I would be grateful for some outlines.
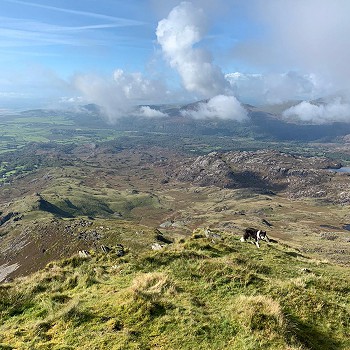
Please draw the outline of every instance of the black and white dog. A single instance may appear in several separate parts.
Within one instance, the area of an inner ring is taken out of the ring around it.
[[[247,241],[250,238],[254,240],[255,241],[250,243],[256,244],[257,247],[260,248],[259,241],[260,240],[265,240],[268,242],[270,241],[266,233],[266,231],[258,230],[254,228],[246,228],[243,235],[240,240],[243,242]]]

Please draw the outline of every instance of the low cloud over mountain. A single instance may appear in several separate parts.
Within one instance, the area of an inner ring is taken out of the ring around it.
[[[249,103],[254,105],[279,104],[292,100],[304,101],[284,111],[281,116],[284,118],[316,123],[326,123],[334,121],[349,122],[350,108],[346,100],[334,99],[329,102],[318,105],[308,102],[322,97],[342,95],[350,97],[348,63],[350,59],[350,45],[345,38],[350,31],[350,26],[343,15],[350,6],[343,0],[333,2],[312,0],[305,2],[287,0],[278,4],[273,1],[254,0],[251,7],[234,3],[232,6],[236,7],[264,28],[264,34],[260,39],[247,37],[245,41],[237,42],[232,50],[233,59],[245,61],[247,65],[251,64],[260,73],[241,72],[224,73],[206,43],[211,26],[207,3],[195,2],[171,2],[174,6],[166,16],[159,21],[155,32],[161,53],[166,62],[180,77],[181,87],[179,88],[168,82],[165,75],[149,76],[141,72],[131,73],[117,68],[110,77],[82,74],[74,76],[72,84],[87,102],[95,103],[101,106],[111,122],[121,117],[137,115],[148,117],[165,117],[164,113],[144,107],[135,112],[135,106],[193,100],[204,101],[184,113],[187,117],[198,119],[219,118],[240,121],[246,120],[248,115],[242,103]],[[258,67],[265,67],[260,72]],[[233,21],[239,20],[234,16]]]

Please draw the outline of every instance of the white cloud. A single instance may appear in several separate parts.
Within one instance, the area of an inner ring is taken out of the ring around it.
[[[44,46],[54,45],[77,46],[90,46],[99,45],[108,46],[110,43],[107,37],[98,34],[98,30],[111,28],[120,27],[120,23],[114,23],[92,24],[76,26],[65,26],[47,23],[39,21],[5,17],[0,17],[0,27],[1,33],[0,44],[0,48],[12,48],[21,47]],[[126,37],[118,36],[119,43],[124,44],[129,40]],[[47,55],[47,53],[43,53],[40,55]],[[8,50],[6,54],[11,54]]]
[[[73,84],[78,91],[84,96],[86,102],[98,104],[103,110],[110,122],[114,122],[116,119],[133,114],[136,105],[143,102],[148,103],[160,100],[167,101],[168,90],[162,81],[153,79],[147,79],[140,73],[127,73],[120,69],[117,69],[112,76],[107,78],[96,75],[78,75],[74,77]],[[147,110],[140,113],[147,114]]]
[[[91,12],[74,10],[66,8],[46,5],[30,2],[18,0],[3,0],[10,3],[20,4],[21,5],[39,8],[53,11],[57,12],[61,12],[75,15],[88,17],[100,19],[113,21],[120,26],[128,26],[144,24],[144,23],[134,20],[117,17]]]
[[[203,48],[198,47],[206,34],[208,27],[208,20],[202,8],[195,6],[190,2],[182,2],[172,9],[167,17],[159,22],[156,33],[158,41],[166,58],[169,62],[171,67],[177,70],[182,80],[183,85],[189,92],[199,94],[201,97],[210,98],[208,102],[200,102],[195,110],[188,110],[183,112],[184,115],[197,119],[216,118],[228,119],[241,121],[247,118],[247,113],[238,100],[234,97],[230,84],[219,67],[214,64],[211,54]]]
[[[191,2],[183,2],[173,8],[167,17],[159,22],[156,33],[158,42],[161,46],[165,56],[172,68],[176,69],[180,75],[184,86],[188,91],[197,93],[206,98],[229,92],[230,87],[223,74],[220,68],[213,63],[213,59],[210,53],[203,48],[193,47],[201,42],[207,30],[208,22],[204,11],[200,8],[195,7]]]
[[[245,74],[237,72],[226,74],[226,78],[230,83],[239,99],[245,102],[259,105],[268,104],[277,104],[292,100],[313,99],[323,96],[331,91],[331,87],[329,86],[317,76],[313,74],[301,74],[297,72],[290,71],[290,72],[279,74],[275,73],[261,74]]]
[[[113,74],[114,84],[117,89],[122,91],[126,98],[132,100],[138,101],[143,100],[154,100],[164,96],[168,93],[165,84],[160,80],[148,79],[143,76],[140,72],[133,73],[129,73],[125,72],[121,69],[116,69]]]
[[[223,119],[240,121],[244,121],[248,116],[246,111],[239,102],[234,96],[219,95],[212,98],[207,102],[199,102],[195,109],[191,110],[186,110],[182,112],[182,115],[198,119],[218,118]]]
[[[156,34],[163,51],[171,66],[178,71],[182,79],[184,87],[190,92],[198,93],[202,97],[207,97],[211,98],[208,103],[201,103],[199,110],[188,114],[195,118],[218,118],[244,120],[248,115],[237,99],[233,96],[231,86],[218,66],[214,64],[210,53],[195,46],[203,39],[207,29],[207,19],[202,9],[195,7],[191,2],[183,2],[178,6],[174,7],[166,19],[161,20],[158,24]],[[135,113],[134,106],[143,102],[167,102],[172,95],[162,80],[148,79],[140,73],[128,73],[120,69],[114,71],[113,78],[104,78],[96,76],[77,76],[74,80],[74,84],[87,100],[102,106],[106,114],[112,123],[116,118],[135,114],[147,117],[164,117],[164,114],[144,105]]]
[[[312,122],[317,123],[327,123],[337,121],[350,122],[350,104],[348,103],[342,102],[340,98],[337,98],[330,102],[325,104],[314,104],[307,101],[304,101],[299,104],[288,109],[283,112],[283,116],[286,118],[296,118],[302,121]]]
[[[80,96],[70,97],[65,96],[60,98],[59,103],[66,104],[79,104],[84,103],[84,98]]]
[[[100,30],[106,29],[141,25],[141,22],[120,18],[100,15],[88,12],[80,11],[73,11],[73,13],[91,17],[95,17],[104,19],[104,23],[85,23],[82,25],[62,25],[40,21],[33,19],[29,19],[0,16],[0,28],[1,32],[0,47],[6,48],[38,46],[59,45],[87,46],[100,45],[108,46],[110,43],[104,31],[104,36],[98,34]],[[65,9],[42,5],[26,3],[26,5],[35,6],[51,9],[58,11],[65,12]],[[117,36],[120,43],[125,42],[130,39],[125,36]],[[21,4],[24,2],[18,1],[14,2]],[[116,40],[116,36],[113,36],[114,40]],[[71,10],[66,10],[70,13]]]
[[[313,73],[327,83],[327,89],[332,84],[333,94],[342,89],[349,90],[348,83],[350,79],[350,71],[348,67],[350,60],[350,22],[348,16],[350,12],[350,2],[346,0],[285,0],[281,1],[271,0],[254,0],[248,9],[256,25],[259,25],[263,34],[258,38],[243,41],[235,46],[232,53],[234,57],[265,71],[270,70],[275,72],[289,70],[291,66],[299,71]]]
[[[153,109],[148,106],[141,106],[137,112],[136,111],[135,115],[148,118],[158,118],[165,117],[169,116],[167,114],[157,110]]]

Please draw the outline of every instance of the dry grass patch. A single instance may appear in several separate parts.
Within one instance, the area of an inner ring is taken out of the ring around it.
[[[305,349],[298,340],[295,334],[295,327],[283,311],[280,303],[268,296],[262,295],[249,296],[241,295],[235,299],[234,304],[233,316],[235,321],[239,323],[242,329],[236,343],[242,342],[242,344],[252,343],[256,345],[259,344],[259,349],[271,349],[290,350]]]
[[[236,312],[241,323],[243,325],[251,330],[268,331],[279,329],[284,331],[287,326],[287,321],[279,303],[269,297],[263,295],[249,296],[242,295],[237,298],[235,304]]]
[[[165,295],[170,295],[176,293],[176,288],[174,284],[170,280],[168,275],[164,273],[158,272],[148,273],[140,275],[135,278],[131,287],[130,288],[132,292],[136,297],[140,297],[146,299],[157,299]]]

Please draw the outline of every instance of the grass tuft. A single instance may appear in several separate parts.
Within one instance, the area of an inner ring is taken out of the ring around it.
[[[175,293],[176,289],[174,284],[170,281],[169,276],[164,273],[154,272],[156,273],[147,273],[136,277],[133,281],[131,288],[131,290],[134,294],[136,298],[142,298],[146,300],[156,300],[165,295],[170,295]]]

